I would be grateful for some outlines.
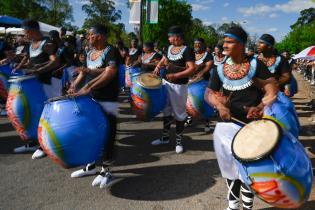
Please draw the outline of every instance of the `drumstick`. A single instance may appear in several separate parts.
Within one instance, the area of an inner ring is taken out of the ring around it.
[[[232,120],[241,124],[245,126],[246,125],[248,124],[236,118],[232,117],[231,116],[231,120]]]

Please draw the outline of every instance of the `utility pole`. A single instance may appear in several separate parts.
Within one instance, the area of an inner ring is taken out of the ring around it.
[[[141,0],[140,3],[140,20],[139,35],[139,40],[142,47],[143,44],[143,26],[144,22],[143,24],[144,14],[144,0]]]

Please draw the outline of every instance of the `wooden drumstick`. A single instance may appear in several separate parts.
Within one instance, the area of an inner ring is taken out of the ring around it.
[[[232,120],[241,124],[245,126],[246,125],[248,124],[236,118],[232,117],[231,116],[231,120]]]

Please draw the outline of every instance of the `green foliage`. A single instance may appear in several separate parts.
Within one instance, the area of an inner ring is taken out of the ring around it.
[[[169,28],[174,25],[180,25],[185,32],[190,31],[192,24],[192,17],[191,13],[193,8],[185,1],[171,0],[159,0],[159,17],[158,24],[144,24],[143,29],[143,38],[145,42],[150,40],[159,42],[160,46],[164,46],[168,45],[168,40],[167,33]],[[193,39],[189,33],[185,33],[185,40],[189,43]]]
[[[293,29],[282,41],[276,45],[276,48],[281,52],[285,50],[288,50],[291,54],[295,54],[312,45],[314,45],[315,35],[315,21],[312,22],[312,23]]]
[[[86,18],[84,23],[83,26],[84,29],[89,29],[92,25],[97,24],[101,24],[109,28],[110,32],[109,37],[108,39],[110,43],[114,43],[118,40],[122,40],[126,42],[128,41],[128,38],[126,33],[124,24],[120,23],[116,23],[117,21],[121,19],[121,11],[115,9],[115,2],[111,0],[90,0],[88,4],[84,4],[81,9],[86,13],[88,18]]]
[[[87,14],[87,18],[85,20],[83,27],[88,29],[91,25],[96,24],[110,25],[111,23],[115,23],[116,21],[121,19],[121,11],[115,9],[115,2],[111,0],[90,0],[88,4],[84,4],[81,9]]]
[[[293,54],[297,53],[310,46],[314,45],[315,35],[315,10],[314,8],[311,8],[300,11],[300,16],[296,22],[291,26],[291,30],[281,42],[276,45],[277,50],[280,52],[287,50],[292,54]]]
[[[219,38],[218,34],[215,29],[211,26],[205,26],[201,20],[199,19],[193,19],[192,28],[191,26],[190,32],[191,36],[193,39],[198,38],[202,38],[204,39],[207,46],[211,46],[213,47],[217,43]]]
[[[309,23],[313,22],[315,19],[315,8],[309,8],[304,10],[303,9],[300,13],[300,16],[296,22],[292,25],[290,27],[292,28],[290,29],[294,29],[302,26]]]
[[[22,19],[29,19],[29,18],[33,19],[49,24],[60,27],[65,25],[66,21],[72,21],[73,19],[72,12],[72,8],[69,4],[68,0],[0,0],[0,14],[7,15],[15,17]],[[67,23],[69,27],[72,24]]]

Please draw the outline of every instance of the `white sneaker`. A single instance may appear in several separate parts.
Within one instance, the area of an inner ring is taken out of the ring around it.
[[[189,115],[186,119],[185,123],[184,124],[185,127],[191,126],[192,124],[192,117],[190,116]]]
[[[155,140],[150,143],[155,146],[166,144],[168,144],[170,141],[168,137],[162,137],[160,138]]]
[[[92,164],[88,164],[85,168],[75,171],[71,173],[71,178],[77,178],[86,176],[90,175],[94,175],[98,172],[97,171],[95,167],[95,164],[94,163]]]
[[[181,144],[177,144],[175,148],[176,153],[178,154],[183,153],[183,145]]]
[[[93,180],[92,185],[94,187],[100,185],[102,181],[105,177],[105,170],[103,167],[99,175]]]
[[[106,172],[105,177],[104,176],[100,184],[100,188],[103,189],[101,188],[106,188],[110,186],[114,183],[115,178],[116,177],[112,176],[111,172]]]
[[[106,175],[102,174],[100,174],[93,180],[92,185],[94,187],[100,185],[102,181],[105,177],[104,176]]]
[[[14,153],[22,153],[29,152],[33,152],[37,150],[39,146],[31,146],[28,144],[25,145],[20,147],[18,147],[14,149]]]
[[[35,159],[39,159],[45,157],[46,155],[44,151],[40,148],[39,148],[33,153],[32,157],[33,161]]]

